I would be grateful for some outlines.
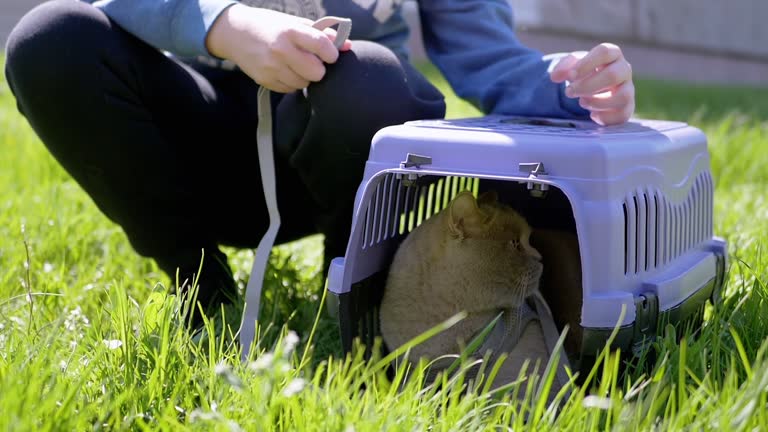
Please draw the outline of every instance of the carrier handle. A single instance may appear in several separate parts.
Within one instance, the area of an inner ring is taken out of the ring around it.
[[[264,196],[268,211],[270,222],[268,229],[259,243],[248,283],[246,288],[243,315],[238,333],[240,343],[243,349],[241,359],[247,361],[255,334],[255,325],[258,320],[261,296],[267,263],[281,223],[277,202],[273,146],[273,120],[271,102],[271,93],[266,87],[261,86],[258,92],[257,106],[258,110],[257,145],[259,164]],[[312,25],[319,30],[338,24],[337,34],[334,44],[339,50],[349,36],[352,24],[350,19],[329,16],[319,19]]]

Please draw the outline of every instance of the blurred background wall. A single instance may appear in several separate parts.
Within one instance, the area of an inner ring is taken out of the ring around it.
[[[523,42],[546,53],[588,49],[600,42],[609,41],[619,44],[626,54],[638,76],[689,81],[768,85],[768,0],[509,0],[515,11],[517,34]],[[4,44],[10,30],[22,15],[41,1],[37,0],[0,0],[0,43]],[[405,0],[404,12],[414,30],[410,42],[415,59],[424,59],[424,52],[421,44],[416,1]]]

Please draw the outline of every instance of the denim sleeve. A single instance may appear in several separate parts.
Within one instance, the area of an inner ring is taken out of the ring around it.
[[[541,53],[522,45],[514,34],[512,9],[506,0],[419,0],[419,4],[424,42],[428,56],[442,72],[457,95],[469,101],[484,113],[579,118],[588,117],[588,111],[582,108],[576,99],[566,97],[564,93],[565,85],[553,83],[549,78],[549,69],[560,57],[544,57]]]
[[[203,55],[209,55],[205,45],[205,39],[208,31],[220,13],[236,2],[232,0],[100,0],[91,2],[124,29],[154,47],[184,57]]]

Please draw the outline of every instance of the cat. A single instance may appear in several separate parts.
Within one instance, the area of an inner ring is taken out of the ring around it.
[[[424,222],[409,234],[395,253],[388,275],[380,308],[380,327],[383,340],[391,351],[462,310],[467,312],[467,317],[447,330],[412,348],[409,359],[427,358],[434,359],[445,354],[457,354],[502,311],[514,317],[526,299],[538,291],[543,268],[540,253],[530,244],[531,228],[525,219],[513,209],[498,202],[496,192],[485,193],[476,200],[469,191],[457,195],[446,208]],[[495,381],[494,386],[505,384],[515,380],[525,359],[541,361],[541,371],[549,357],[541,325],[535,320],[527,323],[512,346],[508,343],[499,347],[509,355]]]

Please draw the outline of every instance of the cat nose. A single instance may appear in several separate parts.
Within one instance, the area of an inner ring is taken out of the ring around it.
[[[540,261],[542,260],[542,257],[538,250],[531,246],[529,237],[531,233],[526,233],[528,234],[522,236],[520,240],[520,244],[524,252],[534,258]]]
[[[534,249],[533,253],[530,255],[538,261],[541,262],[543,258],[541,254],[539,252]]]
[[[526,246],[525,249],[526,253],[537,260],[540,261],[542,260],[542,255],[536,249],[531,246]]]

